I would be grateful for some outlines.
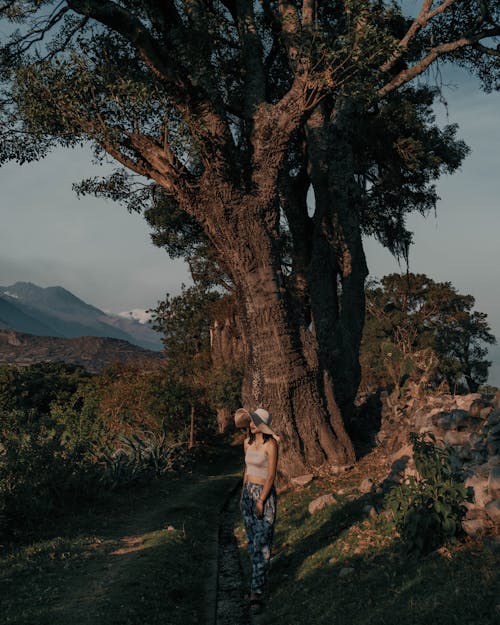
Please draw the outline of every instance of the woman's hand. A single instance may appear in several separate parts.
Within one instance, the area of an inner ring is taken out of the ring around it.
[[[256,501],[255,508],[255,513],[256,517],[260,519],[261,518],[263,517],[264,509],[264,502],[260,499]]]

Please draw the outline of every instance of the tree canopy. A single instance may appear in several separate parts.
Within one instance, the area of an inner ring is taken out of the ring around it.
[[[380,282],[367,290],[367,319],[363,342],[362,357],[378,384],[394,384],[402,387],[406,381],[422,375],[422,367],[429,365],[427,382],[436,387],[444,380],[452,392],[474,392],[487,380],[490,363],[486,358],[488,346],[497,343],[487,322],[487,314],[474,310],[475,301],[473,296],[460,294],[450,282],[439,283],[422,274],[407,273],[407,275],[393,274],[383,277]]]

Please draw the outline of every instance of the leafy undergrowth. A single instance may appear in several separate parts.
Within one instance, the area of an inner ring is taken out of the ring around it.
[[[357,488],[365,474],[381,481],[386,470],[375,454],[367,457],[352,471],[341,476],[317,478],[307,486],[282,493],[279,499],[269,597],[265,611],[258,619],[259,624],[284,623],[288,625],[436,625],[492,625],[500,620],[500,601],[498,595],[498,555],[493,549],[472,541],[440,549],[423,558],[407,555],[391,519],[384,513],[369,518],[364,508],[372,502],[371,496],[359,494]],[[308,511],[308,502],[325,493],[336,493],[336,503],[312,515]],[[243,530],[241,526],[236,529],[243,550],[245,546]],[[248,556],[242,553],[242,557],[248,574]]]
[[[162,478],[144,487],[110,495],[106,503],[97,509],[82,511],[72,519],[66,519],[37,541],[18,548],[0,548],[0,609],[2,625],[83,625],[101,623],[108,625],[164,624],[175,625],[206,623],[206,587],[215,550],[218,509],[237,479],[235,469],[239,468],[239,455],[230,449],[226,454],[217,453],[214,461],[202,463],[189,475]]]

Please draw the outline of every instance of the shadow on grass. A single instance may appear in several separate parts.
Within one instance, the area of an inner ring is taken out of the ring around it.
[[[214,549],[219,508],[227,493],[238,478],[231,457],[223,462],[207,466],[189,476],[164,478],[138,490],[113,494],[103,509],[90,511],[65,522],[44,539],[0,555],[0,576],[2,625],[18,625],[83,625],[101,623],[121,625],[157,624],[182,625],[204,623],[206,610],[204,600]]]
[[[424,558],[408,557],[394,534],[391,524],[382,517],[362,526],[355,527],[364,517],[363,508],[370,500],[367,495],[311,516],[306,512],[294,510],[277,530],[277,541],[284,543],[283,552],[273,564],[270,581],[271,595],[266,612],[259,624],[284,623],[291,625],[456,625],[492,625],[499,620],[498,593],[498,554],[478,549],[473,543],[433,553]]]

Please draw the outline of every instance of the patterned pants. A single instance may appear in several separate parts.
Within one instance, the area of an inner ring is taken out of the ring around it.
[[[264,504],[264,513],[262,518],[258,518],[255,514],[255,506],[264,486],[248,482],[243,485],[241,504],[241,509],[248,542],[248,548],[252,565],[252,572],[251,591],[255,593],[263,593],[270,566],[271,549],[276,515],[277,498],[274,486]]]

